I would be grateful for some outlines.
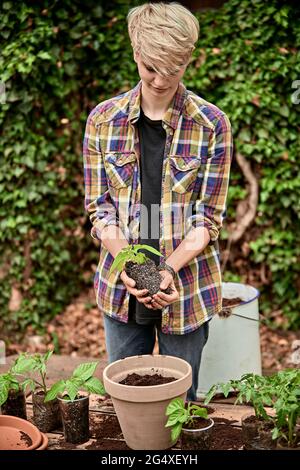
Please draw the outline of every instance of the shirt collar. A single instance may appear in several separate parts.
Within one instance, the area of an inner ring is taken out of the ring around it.
[[[170,105],[163,118],[163,122],[174,129],[176,129],[180,115],[181,115],[183,110],[187,93],[186,87],[180,81],[179,85]],[[129,110],[128,119],[131,123],[135,124],[139,118],[140,114],[141,92],[141,88],[142,82],[140,81],[131,91],[129,105]]]

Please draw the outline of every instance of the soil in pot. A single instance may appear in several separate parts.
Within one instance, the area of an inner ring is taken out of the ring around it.
[[[273,421],[268,421],[260,419],[253,415],[247,416],[242,417],[242,433],[244,444],[245,450],[271,450],[276,448],[276,440],[272,439],[272,431],[274,427]]]
[[[26,420],[27,419],[26,408],[26,401],[24,393],[22,390],[16,391],[18,390],[10,390],[6,401],[1,407],[1,412],[4,416],[5,415],[15,416]]]
[[[199,417],[195,417],[190,423],[186,424],[182,427],[181,436],[181,446],[182,450],[210,450],[211,441],[212,429],[214,425],[214,421],[210,418],[206,419]]]
[[[162,375],[158,374],[157,373],[152,375],[148,374],[142,376],[138,374],[134,373],[127,375],[123,380],[119,382],[120,384],[132,386],[147,386],[160,385],[172,382],[176,380],[176,378],[172,377],[163,377]]]
[[[64,436],[66,442],[76,444],[83,443],[89,440],[89,396],[80,396],[73,401],[61,399],[59,399],[59,403],[61,412]]]
[[[294,445],[293,446],[289,446],[286,440],[281,437],[281,438],[278,439],[277,444],[277,450],[300,450],[300,438],[299,436],[299,441]]]
[[[60,412],[59,403],[57,399],[48,402],[44,402],[45,395],[43,391],[39,391],[32,394],[33,410],[33,414],[34,422],[41,432],[50,432],[55,430],[61,427],[61,416]]]
[[[154,261],[148,258],[145,263],[141,264],[136,263],[132,261],[126,261],[124,269],[128,276],[135,280],[136,283],[135,288],[139,290],[148,289],[149,293],[146,295],[152,296],[160,290],[168,294],[172,294],[172,287],[163,290],[159,288],[162,280],[162,277]]]
[[[236,298],[232,298],[228,299],[229,298],[223,298],[222,301],[222,305],[223,307],[227,307],[236,306],[242,303],[244,301],[241,298],[237,297]]]

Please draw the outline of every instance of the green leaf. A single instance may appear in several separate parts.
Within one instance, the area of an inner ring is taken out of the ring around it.
[[[8,384],[0,384],[0,406],[2,406],[6,401],[8,397],[8,395],[9,389]]]
[[[47,362],[52,355],[53,354],[53,350],[51,350],[47,351],[44,355],[44,361]]]
[[[128,257],[128,254],[120,252],[116,257],[113,262],[109,271],[109,275],[115,270],[121,271]]]
[[[66,387],[66,384],[64,380],[60,380],[53,385],[47,393],[44,401],[47,402],[55,399],[58,395],[63,393]]]
[[[67,380],[65,384],[65,389],[67,392],[69,396],[71,401],[74,401],[79,391],[79,385],[73,381],[71,380]]]
[[[185,404],[182,398],[178,397],[178,398],[173,399],[168,405],[166,409],[166,416],[168,416],[175,412],[180,411],[185,409]]]
[[[192,415],[194,416],[195,415],[206,419],[208,415],[207,409],[199,407],[193,407],[192,406],[191,411],[193,411]]]
[[[169,416],[168,420],[165,426],[165,427],[169,427],[173,426],[178,422],[185,423],[188,418],[188,414],[187,410],[181,409],[177,409],[176,411],[172,412]]]
[[[159,251],[152,247],[148,245],[140,244],[142,245],[138,245],[138,250],[141,249],[147,250],[148,251],[159,256],[163,257],[163,254],[159,252]]]
[[[87,381],[90,377],[92,377],[95,372],[96,368],[97,368],[98,362],[93,362],[91,363],[85,363],[81,364],[75,369],[73,373],[73,377],[79,378],[83,382]]]
[[[179,423],[173,427],[171,431],[171,438],[173,443],[175,443],[179,437],[182,429],[182,425],[183,424]]]
[[[106,392],[104,387],[102,383],[99,379],[95,377],[92,377],[86,381],[84,385],[85,388],[88,392],[97,394],[103,396],[107,393]]]

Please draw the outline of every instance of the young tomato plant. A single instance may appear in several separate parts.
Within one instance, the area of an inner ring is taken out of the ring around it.
[[[61,380],[55,383],[48,392],[45,398],[45,402],[55,399],[58,395],[62,395],[63,399],[74,401],[78,396],[79,391],[85,390],[90,393],[95,393],[101,395],[105,395],[106,392],[102,383],[98,378],[94,377],[94,375],[98,362],[93,362],[91,363],[84,363],[79,365],[73,372],[72,376],[65,380]]]
[[[143,249],[153,253],[159,256],[164,256],[154,248],[150,246],[142,244],[138,244],[136,245],[130,245],[122,249],[117,255],[110,269],[109,274],[115,270],[122,271],[125,265],[125,263],[131,261],[138,264],[142,264],[146,262],[147,256],[143,253],[138,251]]]
[[[247,403],[251,402],[254,408],[255,415],[258,419],[271,420],[264,407],[267,406],[272,406],[273,402],[272,399],[273,391],[269,379],[270,378],[251,373],[242,375],[240,380],[231,380],[226,383],[219,383],[212,386],[206,395],[204,404],[208,404],[215,395],[221,391],[226,398],[231,390],[237,392],[237,397],[235,403]]]
[[[195,417],[201,417],[207,420],[207,409],[206,409],[197,405],[192,405],[189,401],[186,408],[185,403],[181,398],[176,398],[171,401],[167,407],[166,412],[166,416],[168,416],[168,420],[165,427],[171,427],[171,438],[173,442],[177,440],[181,433],[183,425],[187,426],[192,423]]]
[[[18,392],[22,390],[25,391],[26,385],[26,383],[20,383],[17,378],[17,376],[13,373],[11,369],[9,371],[5,373],[0,375],[0,407],[7,401],[8,397],[10,391],[13,391]]]
[[[275,439],[280,437],[284,439],[289,447],[295,447],[300,439],[297,433],[297,422],[300,417],[300,369],[286,369],[277,373],[270,377],[270,381],[272,385],[273,391],[274,408],[276,413],[275,420],[275,427],[271,436]]]
[[[14,375],[25,378],[23,383],[23,387],[30,387],[31,391],[35,391],[36,388],[40,388],[45,394],[47,393],[46,376],[46,366],[47,362],[53,353],[53,351],[49,351],[43,355],[41,354],[35,354],[21,353],[17,359],[11,370]],[[37,378],[32,374],[37,373],[39,378]]]

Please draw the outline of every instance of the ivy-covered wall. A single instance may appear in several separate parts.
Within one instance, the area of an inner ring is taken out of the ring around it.
[[[5,93],[0,96],[1,155],[0,189],[0,277],[1,281],[0,316],[7,326],[15,325],[23,329],[29,324],[40,327],[61,310],[84,288],[92,285],[92,264],[97,262],[98,252],[89,235],[89,223],[83,209],[83,180],[81,148],[85,122],[89,111],[102,100],[132,87],[138,79],[127,33],[125,17],[129,7],[142,2],[125,0],[102,2],[71,0],[34,2],[1,2],[1,39],[0,78],[5,84]],[[300,40],[299,7],[292,2],[253,0],[230,0],[219,10],[198,13],[201,29],[200,40],[184,82],[187,87],[222,108],[232,121],[236,151],[250,164],[250,172],[258,184],[258,201],[255,218],[238,241],[229,241],[236,222],[247,212],[248,180],[237,161],[233,162],[228,204],[228,218],[222,234],[221,245],[228,258],[223,279],[255,283],[261,291],[261,310],[265,315],[274,310],[283,310],[291,327],[299,327],[300,245],[299,202],[300,198],[299,157],[300,141],[299,98],[294,82],[300,79]]]

